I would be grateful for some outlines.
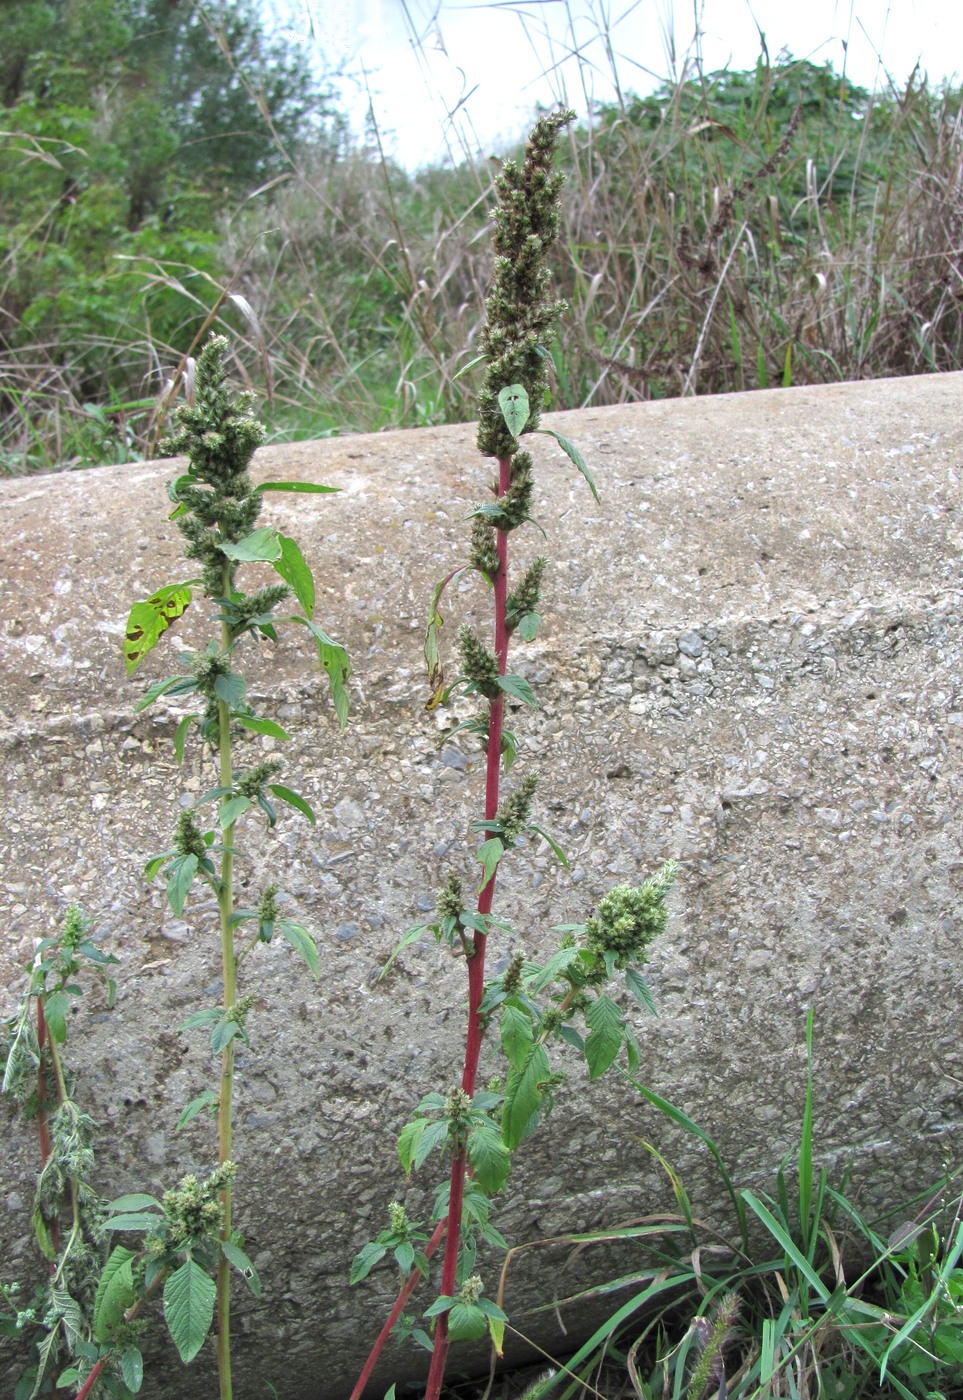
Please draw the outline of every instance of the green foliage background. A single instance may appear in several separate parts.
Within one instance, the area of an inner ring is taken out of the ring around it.
[[[0,70],[0,469],[8,472],[126,460],[154,451],[186,370],[215,322],[230,330],[238,349],[232,370],[267,399],[264,414],[274,439],[472,418],[481,369],[460,373],[477,352],[490,257],[486,228],[493,199],[490,161],[408,172],[384,158],[378,132],[351,139],[327,82],[311,71],[304,53],[269,32],[255,0],[5,0]],[[963,183],[960,91],[935,90],[914,77],[903,91],[868,93],[822,66],[765,56],[748,72],[690,70],[681,83],[598,107],[565,139],[563,233],[551,273],[570,306],[554,356],[558,407],[960,368]]]

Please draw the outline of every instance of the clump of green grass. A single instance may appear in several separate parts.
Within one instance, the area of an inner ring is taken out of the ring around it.
[[[764,1397],[836,1397],[843,1400],[882,1395],[897,1400],[927,1400],[959,1394],[963,1381],[963,1207],[958,1172],[875,1222],[867,1219],[847,1181],[833,1184],[815,1156],[812,1012],[805,1027],[809,1068],[798,1149],[777,1168],[771,1194],[738,1188],[716,1144],[687,1114],[624,1072],[629,1083],[674,1126],[695,1137],[712,1158],[733,1209],[729,1220],[711,1225],[701,1218],[680,1177],[665,1157],[644,1142],[669,1179],[677,1210],[594,1232],[529,1243],[507,1252],[496,1301],[511,1314],[509,1285],[513,1260],[523,1250],[632,1242],[641,1263],[629,1274],[544,1305],[545,1309],[616,1295],[622,1300],[580,1349],[538,1380],[537,1400],[570,1400],[575,1395],[634,1396],[641,1400],[704,1400],[707,1396],[754,1400]],[[506,1328],[524,1336],[524,1319],[513,1319]]]

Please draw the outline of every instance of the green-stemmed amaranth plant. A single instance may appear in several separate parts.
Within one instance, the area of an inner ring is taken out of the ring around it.
[[[256,947],[280,933],[299,953],[315,977],[320,969],[316,945],[302,926],[278,915],[276,882],[267,884],[255,909],[236,908],[234,876],[237,824],[248,815],[260,815],[273,828],[279,801],[316,821],[307,800],[277,780],[282,764],[272,756],[243,769],[235,767],[234,737],[241,731],[282,741],[290,737],[273,719],[257,716],[246,699],[246,681],[236,668],[239,645],[245,636],[276,642],[278,621],[292,620],[306,627],[314,637],[341,725],[348,719],[348,654],[314,622],[314,578],[296,542],[270,527],[257,527],[265,491],[332,492],[336,487],[286,482],[252,484],[247,468],[265,430],[253,415],[252,395],[229,392],[224,366],[225,338],[212,336],[196,364],[196,402],[178,409],[178,427],[164,445],[168,453],[188,456],[188,470],[169,485],[169,493],[188,559],[197,565],[201,577],[162,588],[131,609],[124,647],[130,673],[190,604],[197,584],[212,604],[219,635],[202,650],[184,656],[185,672],[150,686],[137,710],[164,696],[197,696],[200,710],[181,719],[173,743],[180,762],[190,728],[197,725],[203,747],[214,754],[218,783],[178,817],[173,847],[146,863],[148,879],[164,873],[168,903],[179,917],[194,881],[202,881],[216,896],[219,913],[223,990],[222,1007],[198,1010],[184,1025],[210,1029],[212,1051],[220,1057],[220,1085],[199,1095],[183,1111],[179,1127],[206,1109],[216,1110],[218,1125],[217,1197],[212,1202],[208,1183],[203,1210],[192,1223],[176,1225],[178,1203],[131,1197],[110,1228],[147,1230],[147,1270],[155,1281],[164,1273],[165,1317],[184,1360],[197,1353],[217,1312],[217,1352],[221,1400],[231,1397],[230,1268],[237,1268],[256,1292],[260,1285],[232,1222],[232,1118],[235,1042],[248,1042],[247,1022],[255,996],[238,994],[238,968]],[[246,594],[237,583],[241,565],[270,564],[281,578]],[[216,1286],[207,1272],[212,1221],[216,1227]],[[301,609],[289,619],[278,618],[275,611],[293,595]],[[213,804],[217,814],[206,830],[198,812]],[[156,1212],[174,1210],[175,1225],[162,1226]],[[147,1285],[134,1274],[132,1293]]]
[[[406,1174],[419,1167],[435,1148],[448,1153],[451,1170],[436,1199],[435,1228],[430,1237],[394,1202],[388,1229],[359,1252],[350,1275],[355,1283],[390,1253],[403,1275],[399,1295],[351,1396],[358,1400],[392,1329],[432,1349],[426,1400],[440,1396],[450,1341],[490,1336],[500,1352],[507,1317],[484,1293],[475,1265],[478,1239],[501,1248],[506,1244],[489,1219],[489,1198],[503,1187],[514,1151],[551,1105],[553,1092],[565,1078],[549,1066],[548,1046],[559,1037],[583,1051],[593,1080],[605,1071],[626,1044],[631,1065],[638,1063],[638,1047],[621,1008],[601,989],[617,972],[625,975],[630,990],[650,1009],[652,997],[637,970],[667,919],[666,896],[675,872],[671,864],[638,888],[621,885],[604,898],[584,925],[564,926],[562,945],[543,966],[515,953],[503,975],[486,984],[485,961],[489,935],[512,930],[491,914],[499,864],[525,835],[542,836],[566,865],[562,850],[531,816],[538,779],[529,773],[503,798],[500,778],[517,756],[517,740],[504,726],[506,698],[538,708],[530,683],[508,670],[510,640],[535,638],[545,558],[536,558],[510,591],[508,538],[532,517],[532,458],[518,443],[522,433],[545,432],[554,437],[597,492],[580,454],[557,431],[538,427],[540,410],[548,395],[548,352],[563,305],[551,297],[546,256],[558,232],[560,175],[552,170],[559,134],[575,113],[563,111],[537,121],[521,164],[506,162],[497,181],[499,203],[494,215],[495,270],[482,346],[487,369],[480,401],[478,449],[499,464],[492,500],[474,510],[469,562],[435,587],[425,646],[434,708],[457,690],[480,697],[484,713],[455,729],[476,736],[487,756],[484,816],[473,825],[481,839],[475,854],[482,871],[470,896],[459,871],[450,871],[437,898],[435,919],[407,931],[396,952],[430,930],[437,940],[464,950],[468,975],[468,1022],[461,1080],[446,1091],[427,1094],[400,1135],[398,1152]],[[470,569],[482,575],[494,599],[493,649],[467,625],[458,634],[462,673],[447,684],[439,651],[440,599],[446,586]],[[443,1237],[445,1242],[439,1295],[424,1313],[434,1337],[404,1315],[406,1303]],[[477,1084],[483,1036],[496,1023],[508,1071],[479,1091]],[[572,1022],[582,1015],[589,1032],[584,1039]]]

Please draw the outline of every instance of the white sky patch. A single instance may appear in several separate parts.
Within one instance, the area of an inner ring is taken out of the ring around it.
[[[343,65],[342,100],[356,132],[363,132],[369,99],[386,151],[410,169],[434,161],[496,151],[525,133],[537,103],[549,108],[564,100],[584,116],[592,101],[615,101],[618,90],[648,93],[663,79],[679,75],[698,52],[705,69],[751,69],[760,54],[762,34],[771,60],[786,54],[833,66],[867,89],[904,84],[918,62],[935,84],[958,77],[963,58],[963,6],[956,0],[812,0],[790,5],[784,0],[491,0],[277,0],[289,35],[311,48],[322,70]]]

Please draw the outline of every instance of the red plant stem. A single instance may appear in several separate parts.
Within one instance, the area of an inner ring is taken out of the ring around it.
[[[468,959],[469,1005],[462,1089],[469,1098],[473,1097],[484,1031],[479,1011],[484,991],[485,935],[475,931],[473,939],[473,955]],[[464,1147],[452,1158],[447,1219],[448,1225],[441,1283],[441,1296],[453,1297],[455,1293],[468,1153]],[[494,820],[498,810],[504,707],[504,695],[490,701],[486,780],[485,821]],[[499,568],[493,580],[495,612],[495,651],[500,676],[506,674],[509,639],[507,620],[507,533],[499,530],[496,534]],[[424,1400],[439,1400],[449,1347],[448,1316],[446,1312],[437,1318],[432,1359]],[[480,892],[477,908],[480,914],[491,913],[497,875],[497,870]],[[510,483],[511,457],[499,458],[499,498],[504,495]]]
[[[421,1277],[417,1269],[413,1270],[400,1290],[390,1313],[373,1347],[351,1394],[349,1400],[361,1400],[364,1388],[372,1373],[389,1338],[390,1334]],[[424,1251],[426,1259],[430,1259],[446,1230],[447,1217],[439,1221]]]

